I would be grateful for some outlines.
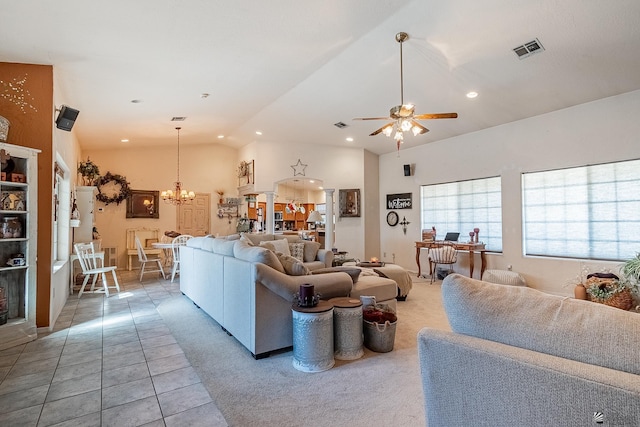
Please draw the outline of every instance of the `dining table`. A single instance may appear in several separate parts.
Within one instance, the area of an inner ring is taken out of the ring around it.
[[[162,249],[162,263],[164,267],[171,267],[173,259],[173,251],[171,242],[155,242],[150,245],[155,249]]]
[[[480,275],[481,280],[486,268],[486,258],[485,254],[486,250],[484,243],[480,243],[470,242],[466,243],[460,242],[447,242],[448,243],[452,243],[457,251],[464,251],[469,253],[469,277],[473,277],[474,267],[474,255],[479,252],[480,256],[481,264]],[[418,277],[421,277],[421,272],[420,253],[421,249],[425,248],[428,250],[443,247],[446,241],[432,240],[415,241],[416,253],[416,261],[418,268]],[[429,274],[434,274],[431,261],[429,261]]]

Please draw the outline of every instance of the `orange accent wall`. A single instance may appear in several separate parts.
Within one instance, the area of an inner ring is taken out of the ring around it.
[[[21,107],[10,100],[0,97],[0,114],[10,121],[10,126],[7,143],[34,148],[41,150],[38,159],[38,213],[37,268],[36,322],[38,327],[47,327],[49,323],[52,253],[52,224],[53,156],[53,126],[54,118],[53,95],[53,67],[49,65],[38,65],[0,62],[0,81],[7,83],[23,79],[26,75],[26,82],[18,93],[28,105]],[[0,85],[0,92],[6,93],[6,85]]]

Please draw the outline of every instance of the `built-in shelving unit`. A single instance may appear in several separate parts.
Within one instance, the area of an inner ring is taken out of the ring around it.
[[[2,176],[0,180],[0,350],[8,348],[37,339],[37,332],[35,318],[36,298],[37,221],[37,158],[38,150],[8,144],[0,143],[0,159],[2,163]]]

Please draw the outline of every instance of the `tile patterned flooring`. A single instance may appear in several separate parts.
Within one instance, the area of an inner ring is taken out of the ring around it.
[[[142,285],[138,280],[136,271],[117,270],[121,291],[106,298],[101,294],[70,295],[52,331],[39,334],[36,341],[0,351],[0,426],[154,426],[228,426],[222,415],[156,309],[157,305],[165,299],[180,296],[179,281],[157,280],[146,274]]]

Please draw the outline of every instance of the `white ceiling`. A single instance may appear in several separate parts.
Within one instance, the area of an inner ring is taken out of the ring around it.
[[[395,34],[403,30],[411,36],[404,44],[404,100],[416,104],[416,113],[457,112],[459,119],[422,121],[431,131],[425,135],[405,137],[404,147],[420,145],[640,88],[640,2],[636,0],[414,0],[235,1],[195,0],[116,0],[104,1],[68,0],[0,0],[0,62],[53,64],[60,93],[58,99],[81,111],[74,128],[83,149],[111,148],[127,137],[129,146],[153,146],[176,144],[175,125],[182,126],[182,144],[221,143],[239,147],[256,140],[355,146],[381,154],[395,151],[395,142],[381,135],[369,138],[368,134],[386,122],[352,121],[354,117],[387,116],[390,108],[400,103],[400,59]],[[511,49],[538,37],[546,50],[521,61]],[[480,94],[474,101],[464,97],[472,89]],[[178,124],[169,120],[175,116],[187,116],[187,120]],[[332,125],[340,121],[350,125],[342,130]],[[344,142],[349,135],[355,142]]]

